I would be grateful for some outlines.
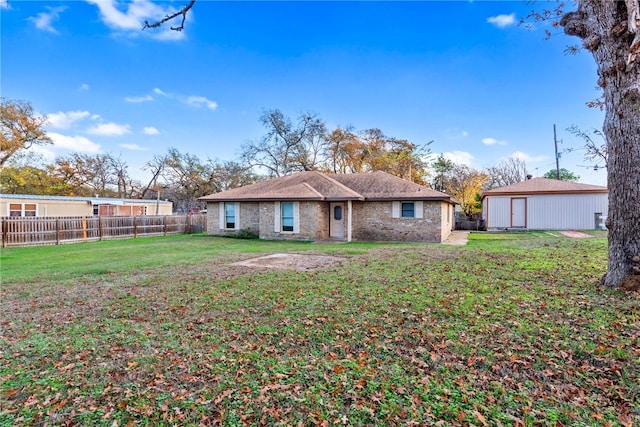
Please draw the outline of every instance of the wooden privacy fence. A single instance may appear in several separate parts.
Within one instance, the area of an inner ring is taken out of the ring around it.
[[[191,233],[198,233],[206,230],[206,215],[144,216],[125,216],[65,217],[0,217],[0,230],[2,247],[85,242],[116,238],[131,238],[172,234]]]

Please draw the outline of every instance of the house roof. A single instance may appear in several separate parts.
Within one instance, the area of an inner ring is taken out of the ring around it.
[[[350,200],[443,200],[453,203],[449,195],[431,189],[402,179],[380,171],[371,173],[351,174],[327,174],[315,171],[306,171],[267,180],[219,193],[212,194],[198,199],[205,201],[268,201],[291,200],[341,201]]]
[[[86,202],[93,205],[108,204],[116,205],[142,203],[149,203],[170,204],[173,202],[162,200],[158,201],[154,199],[128,199],[114,198],[71,196],[60,196],[38,195],[12,194],[0,194],[1,199],[31,200],[44,201],[73,201]]]
[[[543,178],[533,178],[518,183],[485,191],[481,197],[496,195],[528,195],[551,194],[581,194],[608,193],[607,187],[579,183]]]

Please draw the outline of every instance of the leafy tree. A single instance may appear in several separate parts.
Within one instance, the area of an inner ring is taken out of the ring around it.
[[[560,168],[560,180],[563,181],[576,182],[581,178],[565,168]],[[557,169],[551,169],[543,175],[543,178],[552,179],[557,179]]]
[[[8,165],[3,168],[2,174],[0,174],[0,185],[3,193],[10,194],[58,195],[73,195],[74,191],[73,187],[55,176],[53,172],[53,167],[49,165],[43,168],[26,165],[20,166]]]
[[[454,197],[459,203],[464,214],[471,219],[472,215],[482,212],[482,206],[480,200],[480,194],[485,183],[488,178],[487,174],[476,170],[465,165],[455,164],[450,172],[449,179],[446,184],[446,193]]]
[[[11,100],[4,98],[0,98],[0,168],[2,168],[9,159],[17,154],[34,146],[52,144],[51,140],[47,135],[44,129],[47,120],[46,116],[42,116],[35,113],[31,104],[25,101]]]
[[[356,173],[361,171],[364,164],[365,150],[363,141],[357,135],[352,127],[342,128],[339,127],[334,130],[325,136],[326,170],[336,173]]]
[[[485,184],[485,190],[511,185],[525,180],[527,176],[527,169],[525,161],[516,157],[511,157],[501,161],[495,165],[486,169],[486,173],[488,178]]]
[[[434,178],[431,184],[432,188],[438,191],[444,192],[448,190],[447,189],[448,184],[451,179],[451,174],[454,169],[455,165],[452,161],[448,159],[441,153],[437,158],[431,165],[432,168],[435,174]]]

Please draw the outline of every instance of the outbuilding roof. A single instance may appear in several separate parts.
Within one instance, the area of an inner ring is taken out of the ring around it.
[[[518,183],[485,191],[481,197],[496,195],[516,195],[539,194],[583,194],[608,193],[607,187],[572,182],[543,178],[533,178]]]
[[[73,201],[86,202],[93,205],[108,204],[117,205],[143,203],[148,203],[171,204],[172,202],[163,200],[149,199],[131,199],[119,198],[97,197],[73,196],[61,196],[39,195],[11,194],[0,194],[0,198],[5,199],[27,200],[44,201]]]
[[[297,200],[337,201],[354,200],[442,200],[454,203],[449,195],[442,193],[421,185],[410,182],[381,171],[370,173],[348,174],[327,174],[315,171],[307,171],[279,177],[218,193],[205,196],[199,199],[205,201],[264,201]]]

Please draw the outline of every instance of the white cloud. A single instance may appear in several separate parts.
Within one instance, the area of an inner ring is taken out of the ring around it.
[[[528,163],[533,163],[540,162],[548,160],[548,156],[542,155],[536,156],[532,156],[528,154],[521,151],[516,151],[510,156],[517,159],[522,160]]]
[[[59,19],[60,13],[64,11],[66,8],[65,6],[53,7],[46,6],[47,12],[43,12],[39,13],[36,17],[31,17],[27,19],[35,25],[35,27],[41,30],[53,33],[57,33],[57,30],[53,27],[53,23]]]
[[[149,151],[149,148],[138,146],[140,145],[134,144],[120,144],[119,146],[126,149],[134,151]]]
[[[457,164],[461,164],[463,165],[470,166],[474,158],[472,154],[462,151],[455,151],[451,152],[446,152],[442,155],[447,159]]]
[[[165,25],[159,28],[149,29],[146,31],[141,31],[145,21],[155,22],[167,16],[176,12],[176,8],[163,8],[154,2],[147,0],[136,0],[132,2],[121,2],[117,0],[87,0],[88,3],[92,3],[98,7],[103,22],[110,28],[119,33],[125,33],[134,37],[145,35],[162,40],[176,40],[184,38],[184,32],[171,30],[169,25]],[[187,16],[187,23],[191,18],[191,12]]]
[[[199,108],[200,107],[205,106],[210,109],[213,110],[217,109],[217,103],[206,98],[207,97],[197,96],[190,96],[186,99],[188,104]]]
[[[129,97],[125,97],[125,101],[131,103],[139,103],[153,101],[154,98],[150,95],[145,95],[147,96]]]
[[[461,135],[464,139],[465,138],[469,136],[469,132],[468,132],[465,130],[464,129],[461,133]]]
[[[167,97],[168,96],[170,96],[167,93],[158,88],[154,88],[153,91],[156,94]]]
[[[510,14],[502,14],[494,16],[487,18],[487,22],[492,24],[499,28],[504,28],[516,24],[516,16],[514,12]]]
[[[101,151],[101,147],[86,137],[80,136],[68,136],[56,133],[50,132],[47,134],[53,142],[55,148],[65,149],[71,151],[93,153],[97,153]]]
[[[47,117],[47,122],[48,126],[55,128],[62,129],[69,129],[74,123],[83,119],[89,116],[91,114],[87,111],[71,111],[67,112],[61,112],[49,114]]]
[[[131,133],[130,126],[128,125],[122,125],[114,123],[102,123],[88,129],[87,131],[89,134],[105,136],[120,136]]]
[[[507,141],[500,140],[496,140],[495,138],[490,137],[486,137],[481,140],[482,143],[486,145],[506,145],[508,144]]]
[[[158,129],[154,127],[150,126],[148,127],[144,127],[143,132],[146,135],[157,135],[160,133]]]
[[[85,83],[82,83],[80,87],[80,90],[84,91],[88,91],[89,89],[89,85]]]

